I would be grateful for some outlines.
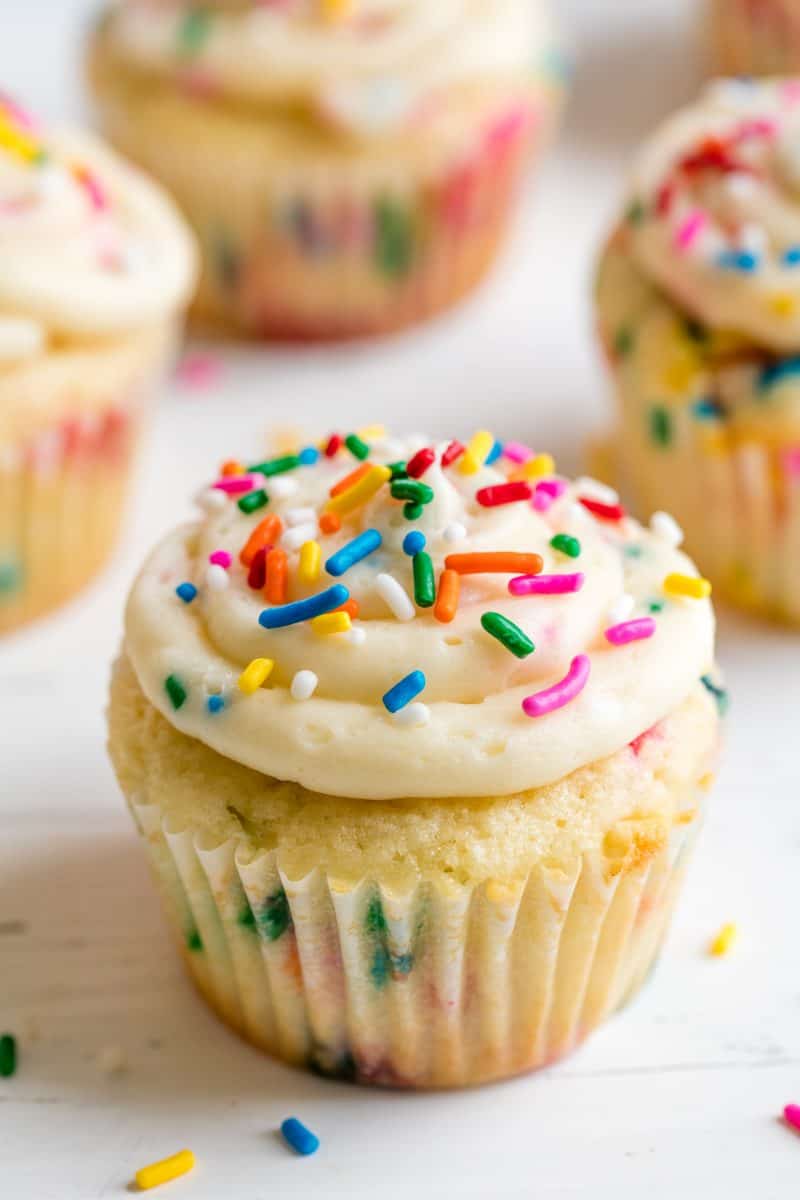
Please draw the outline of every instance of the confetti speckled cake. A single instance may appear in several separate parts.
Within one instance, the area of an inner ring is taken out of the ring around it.
[[[564,69],[550,22],[539,0],[299,0],[276,4],[215,0],[202,6],[180,0],[123,0],[110,6],[92,41],[90,73],[104,128],[116,144],[168,186],[194,225],[204,251],[204,272],[195,308],[201,321],[254,336],[307,339],[338,338],[381,333],[416,322],[454,303],[477,283],[496,256],[525,166],[547,140],[563,93]]]
[[[0,96],[0,633],[51,608],[80,588],[105,560],[115,536],[147,400],[169,352],[193,279],[193,247],[180,218],[162,193],[87,135],[44,132],[10,99]]]
[[[714,621],[706,584],[678,548],[680,530],[662,513],[648,530],[633,522],[608,489],[588,479],[571,483],[557,474],[550,457],[481,432],[466,445],[333,436],[323,445],[255,463],[229,461],[201,497],[198,520],[169,534],[148,559],[128,599],[123,650],[112,677],[110,751],[187,964],[199,988],[226,1022],[271,1054],[338,1077],[416,1088],[471,1084],[527,1071],[566,1055],[639,987],[658,956],[715,768],[723,693],[713,679]]]
[[[685,528],[688,550],[723,593],[737,604],[785,620],[800,623],[800,191],[800,83],[728,81],[710,87],[695,105],[672,117],[645,145],[632,171],[627,211],[605,249],[598,276],[597,307],[599,328],[618,396],[621,417],[611,456],[641,511],[668,508]]]

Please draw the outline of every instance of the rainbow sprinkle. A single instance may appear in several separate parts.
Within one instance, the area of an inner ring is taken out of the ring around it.
[[[169,1157],[139,1169],[135,1175],[136,1184],[140,1190],[147,1190],[173,1180],[191,1171],[195,1164],[195,1158],[191,1150],[185,1149]]]
[[[338,608],[349,599],[349,590],[342,585],[334,585],[324,591],[302,600],[263,610],[258,619],[263,628],[268,629],[281,628],[307,621]]]
[[[382,544],[382,536],[378,530],[370,528],[341,548],[325,562],[326,573],[338,578],[353,566],[375,552]]]
[[[486,612],[481,617],[481,624],[485,631],[499,642],[517,658],[524,659],[534,652],[535,646],[533,642],[518,625],[502,615],[494,612]]]
[[[426,685],[426,679],[424,673],[417,669],[408,674],[384,694],[382,698],[383,703],[388,712],[395,714],[404,708],[422,692]]]
[[[291,1117],[284,1120],[281,1125],[281,1132],[288,1145],[300,1155],[309,1156],[313,1154],[319,1149],[320,1143],[319,1138],[295,1117]]]
[[[548,688],[529,696],[522,701],[522,708],[527,716],[534,718],[547,715],[559,709],[578,696],[587,684],[590,673],[590,660],[584,653],[573,657],[569,670],[562,680]]]

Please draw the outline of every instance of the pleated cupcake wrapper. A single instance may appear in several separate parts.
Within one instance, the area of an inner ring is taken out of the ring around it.
[[[209,147],[185,138],[181,144],[149,131],[116,99],[105,97],[104,112],[108,133],[121,149],[142,164],[171,190],[195,229],[203,249],[204,269],[195,309],[201,321],[235,327],[251,335],[303,339],[347,337],[389,331],[424,318],[452,304],[475,286],[496,256],[534,144],[546,141],[549,116],[535,116],[522,104],[475,132],[470,140],[441,161],[405,163],[354,154],[347,162],[327,160],[322,150],[318,164],[302,163],[274,152],[268,156],[243,154],[235,144],[213,153],[217,169],[209,169]]]
[[[392,1086],[421,1088],[465,1085],[511,1075],[545,1065],[571,1050],[642,984],[658,954],[699,818],[676,826],[666,844],[615,871],[613,861],[599,854],[586,855],[564,868],[542,865],[525,880],[511,884],[490,881],[478,887],[423,882],[401,891],[372,880],[346,884],[317,868],[299,879],[288,876],[272,851],[252,856],[237,837],[208,850],[188,830],[169,830],[158,807],[138,797],[130,804],[190,971],[205,998],[233,1028],[272,1054],[330,1076]]]
[[[0,633],[57,605],[78,590],[106,560],[118,530],[133,459],[144,420],[145,404],[141,395],[122,398],[101,413],[65,419],[32,439],[0,445]]]

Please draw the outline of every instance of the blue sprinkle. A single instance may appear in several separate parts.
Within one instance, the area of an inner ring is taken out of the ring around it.
[[[295,1117],[291,1117],[284,1120],[281,1125],[281,1132],[284,1138],[291,1148],[301,1155],[306,1156],[314,1154],[320,1146],[319,1138]]]
[[[300,450],[298,457],[301,465],[310,466],[316,464],[320,457],[320,452],[316,447],[308,446]]]
[[[782,257],[782,262],[784,266],[793,267],[800,265],[800,245],[795,245],[788,248],[784,253]]]
[[[386,692],[382,698],[383,704],[390,713],[396,713],[406,706],[418,695],[423,691],[426,685],[426,679],[424,673],[417,669],[410,673]]]
[[[494,444],[485,460],[485,465],[487,466],[491,465],[499,459],[503,452],[503,445],[500,441],[495,440]]]
[[[767,390],[793,376],[800,374],[800,356],[781,360],[762,369],[759,375],[757,383],[759,390]]]
[[[185,603],[188,604],[192,602],[197,595],[197,589],[191,582],[184,582],[175,588],[176,595]]]
[[[424,534],[418,531],[410,531],[405,537],[402,544],[405,554],[411,557],[425,549],[426,542],[426,538]]]
[[[718,266],[723,269],[751,273],[757,270],[759,263],[759,257],[755,253],[745,250],[729,250],[721,253],[717,259]]]
[[[220,695],[210,695],[207,700],[207,709],[210,714],[215,714],[219,712],[224,708],[225,704],[224,698]]]
[[[349,591],[345,586],[336,584],[321,592],[301,600],[263,610],[259,616],[259,624],[266,629],[280,628],[300,623],[338,608],[349,599]]]
[[[369,529],[342,547],[327,560],[325,566],[327,573],[338,578],[354,565],[365,558],[379,548],[382,543],[382,537],[377,529]]]
[[[704,397],[692,403],[692,413],[697,420],[713,420],[722,419],[725,414],[725,410],[719,401],[713,397]]]

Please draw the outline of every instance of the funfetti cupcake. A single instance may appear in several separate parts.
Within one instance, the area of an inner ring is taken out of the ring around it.
[[[173,343],[181,308],[187,300],[193,277],[193,248],[179,216],[161,192],[87,135],[43,131],[11,101],[0,97],[0,633],[53,607],[84,585],[107,557],[117,531],[135,449],[152,389]]]
[[[750,609],[800,623],[800,183],[800,84],[796,81],[762,83],[732,81],[713,85],[693,107],[677,114],[652,136],[634,163],[624,213],[604,253],[598,276],[597,307],[599,326],[619,401],[619,422],[612,444],[622,477],[642,514],[666,508],[685,530],[688,550],[727,598]]]
[[[572,1050],[641,985],[658,956],[713,776],[724,693],[713,677],[714,620],[706,585],[663,523],[650,532],[629,518],[609,490],[587,479],[572,483],[556,474],[550,457],[481,432],[467,443],[369,442],[355,434],[264,462],[229,461],[201,495],[199,518],[167,535],[145,564],[128,601],[123,650],[112,677],[110,751],[188,969],[210,1004],[240,1034],[283,1060],[364,1082],[420,1088],[474,1084],[543,1066]]]
[[[785,75],[800,71],[800,0],[710,0],[711,43],[716,66],[721,74],[736,76],[761,75]]]
[[[325,339],[384,333],[423,319],[453,304],[482,278],[502,242],[524,168],[547,141],[563,93],[564,67],[552,26],[540,0],[293,0],[281,4],[123,0],[110,6],[92,40],[90,76],[103,124],[113,142],[167,184],[193,224],[203,248],[204,271],[194,311],[203,323],[258,337]]]

